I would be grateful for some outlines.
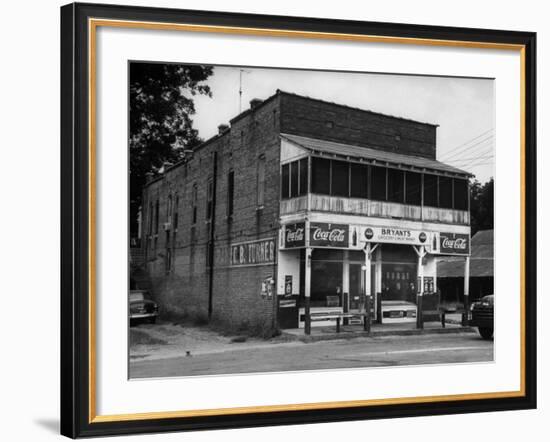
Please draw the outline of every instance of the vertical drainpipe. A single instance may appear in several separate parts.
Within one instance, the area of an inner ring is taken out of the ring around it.
[[[217,172],[217,151],[212,152],[213,158],[213,167],[212,190],[212,206],[210,224],[210,231],[208,247],[209,282],[208,303],[208,318],[211,319],[213,310],[213,289],[214,267],[214,238],[215,232],[216,206]]]

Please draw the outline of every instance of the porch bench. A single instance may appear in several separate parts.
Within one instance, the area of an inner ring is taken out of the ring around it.
[[[348,319],[356,317],[361,317],[363,321],[364,329],[367,330],[366,318],[367,314],[366,312],[364,313],[341,313],[319,314],[314,316],[310,315],[310,322],[321,321],[325,321],[336,320],[336,332],[339,333],[340,331],[340,324],[342,320],[346,318]]]

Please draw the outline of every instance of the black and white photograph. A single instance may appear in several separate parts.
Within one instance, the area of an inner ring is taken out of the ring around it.
[[[496,334],[494,329],[493,198],[496,141],[494,79],[214,65],[164,63],[128,61],[129,149],[128,353],[130,378],[152,378],[442,364],[493,363]]]

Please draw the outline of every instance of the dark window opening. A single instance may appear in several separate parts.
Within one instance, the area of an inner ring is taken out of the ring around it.
[[[197,184],[194,184],[192,188],[192,224],[196,224],[197,220],[197,201],[198,193]]]
[[[399,170],[390,168],[388,170],[388,200],[392,202],[400,203],[404,203],[404,171]]]
[[[206,219],[209,220],[212,218],[213,206],[212,207],[213,201],[213,180],[214,179],[210,178],[207,183],[207,194],[206,215]]]
[[[290,196],[290,164],[285,164],[282,166],[281,179],[281,198],[284,199],[288,199]]]
[[[157,198],[155,208],[155,234],[158,234],[159,224],[159,201]]]
[[[290,197],[293,198],[298,196],[299,192],[299,171],[298,162],[296,161],[291,163],[290,164]]]
[[[330,195],[330,160],[314,157],[312,159],[312,192],[317,194],[321,194]]]
[[[407,204],[417,205],[421,205],[421,174],[413,172],[406,172],[405,179],[405,190],[406,194],[405,196]]]
[[[468,210],[468,181],[463,179],[458,179],[454,178],[454,208],[458,210]]]
[[[299,160],[299,192],[298,192],[300,196],[305,195],[307,194],[308,188],[308,159],[306,158],[302,158],[304,159]]]
[[[439,207],[444,208],[453,208],[453,199],[452,178],[440,176],[439,179]]]
[[[331,195],[336,196],[349,197],[349,163],[338,161],[333,160],[332,163],[331,186]]]
[[[257,206],[264,206],[265,190],[265,156],[261,155],[258,160],[257,179]]]
[[[368,198],[368,167],[364,165],[352,163],[350,166],[350,196],[358,198]]]
[[[429,174],[424,174],[424,205],[427,206],[438,207],[438,176]]]
[[[371,169],[371,198],[375,200],[386,201],[386,184],[387,186],[386,175],[387,169],[382,167],[372,166]]]

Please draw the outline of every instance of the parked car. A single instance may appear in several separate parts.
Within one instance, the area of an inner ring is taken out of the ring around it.
[[[471,308],[472,318],[470,321],[470,325],[478,328],[479,333],[483,339],[489,339],[493,338],[494,330],[494,295],[488,295],[481,298],[479,301],[472,303]]]
[[[150,299],[150,296],[148,292],[143,290],[130,290],[129,295],[129,313],[130,325],[133,325],[139,322],[155,323],[157,318],[159,309],[157,303]]]

